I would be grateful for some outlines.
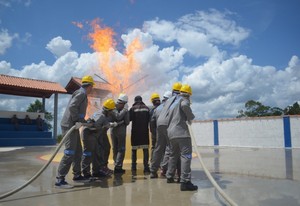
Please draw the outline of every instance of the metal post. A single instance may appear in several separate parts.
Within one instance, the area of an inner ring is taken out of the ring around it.
[[[42,100],[42,113],[45,113],[45,97],[43,97]]]
[[[53,137],[56,141],[57,139],[57,115],[58,111],[57,113],[58,103],[58,93],[55,93],[54,102],[54,120],[53,133]]]

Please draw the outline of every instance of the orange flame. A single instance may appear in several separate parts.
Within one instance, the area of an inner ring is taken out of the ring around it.
[[[83,28],[83,24],[82,23],[73,21],[72,24],[73,24],[79,28],[82,29]]]
[[[127,47],[123,55],[120,51],[119,54],[116,49],[117,43],[114,38],[115,34],[116,35],[112,28],[106,27],[100,25],[100,19],[96,19],[90,22],[90,26],[92,27],[92,32],[87,36],[94,42],[89,46],[100,55],[98,55],[99,61],[99,69],[104,76],[100,76],[111,84],[111,92],[113,95],[117,95],[122,92],[129,94],[130,90],[134,85],[133,78],[140,70],[140,65],[135,56],[136,52],[143,51],[143,46],[138,38],[134,39]],[[86,118],[90,117],[95,111],[99,109],[90,104],[92,103],[89,101]],[[82,23],[72,22],[75,25],[80,28],[84,28],[83,27]]]
[[[94,31],[88,35],[93,40],[93,44],[91,46],[95,51],[99,53],[99,68],[105,76],[104,78],[111,84],[111,91],[113,94],[117,94],[121,92],[128,92],[123,90],[126,86],[130,85],[131,81],[130,77],[131,77],[140,69],[140,65],[135,57],[135,53],[143,49],[142,45],[138,38],[134,39],[127,47],[122,59],[119,59],[116,54],[116,46],[117,44],[113,37],[114,37],[115,33],[111,28],[107,27],[101,27],[99,23],[99,18],[92,21],[91,25]]]

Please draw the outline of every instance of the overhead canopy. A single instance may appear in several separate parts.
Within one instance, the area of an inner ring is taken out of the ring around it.
[[[110,92],[111,94],[111,85],[109,85],[109,84],[97,81],[93,81],[95,82],[91,96],[94,97],[98,97],[103,98],[109,94]],[[73,77],[72,77],[65,88],[66,88],[67,92],[67,93],[71,94],[75,91],[80,88],[81,84],[81,78]]]
[[[0,94],[5,94],[23,96],[33,97],[44,98],[50,98],[52,94],[57,93],[67,93],[66,89],[61,86],[60,84],[53,82],[48,81],[17,77],[0,74]]]

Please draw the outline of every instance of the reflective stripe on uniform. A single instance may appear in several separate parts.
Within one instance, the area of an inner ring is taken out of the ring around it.
[[[83,156],[92,156],[92,152],[88,152],[87,151],[83,152]]]
[[[64,150],[64,154],[69,155],[74,155],[75,153],[75,151],[73,150]]]
[[[183,156],[187,158],[188,159],[192,159],[192,154],[184,154]]]

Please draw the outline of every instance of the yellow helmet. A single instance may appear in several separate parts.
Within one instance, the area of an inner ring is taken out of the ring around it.
[[[151,102],[152,102],[156,99],[160,100],[160,97],[158,93],[152,93],[151,98]]]
[[[173,84],[172,89],[177,91],[181,91],[180,90],[182,86],[183,85],[179,82],[177,82]]]
[[[192,95],[192,91],[191,87],[187,84],[186,84],[182,85],[182,86],[180,90],[180,92],[189,93],[187,94]]]
[[[83,85],[84,84],[90,84],[94,86],[95,84],[92,76],[84,76],[81,81]]]
[[[103,104],[104,109],[108,110],[112,110],[115,109],[115,101],[114,103],[113,99],[107,99]]]

